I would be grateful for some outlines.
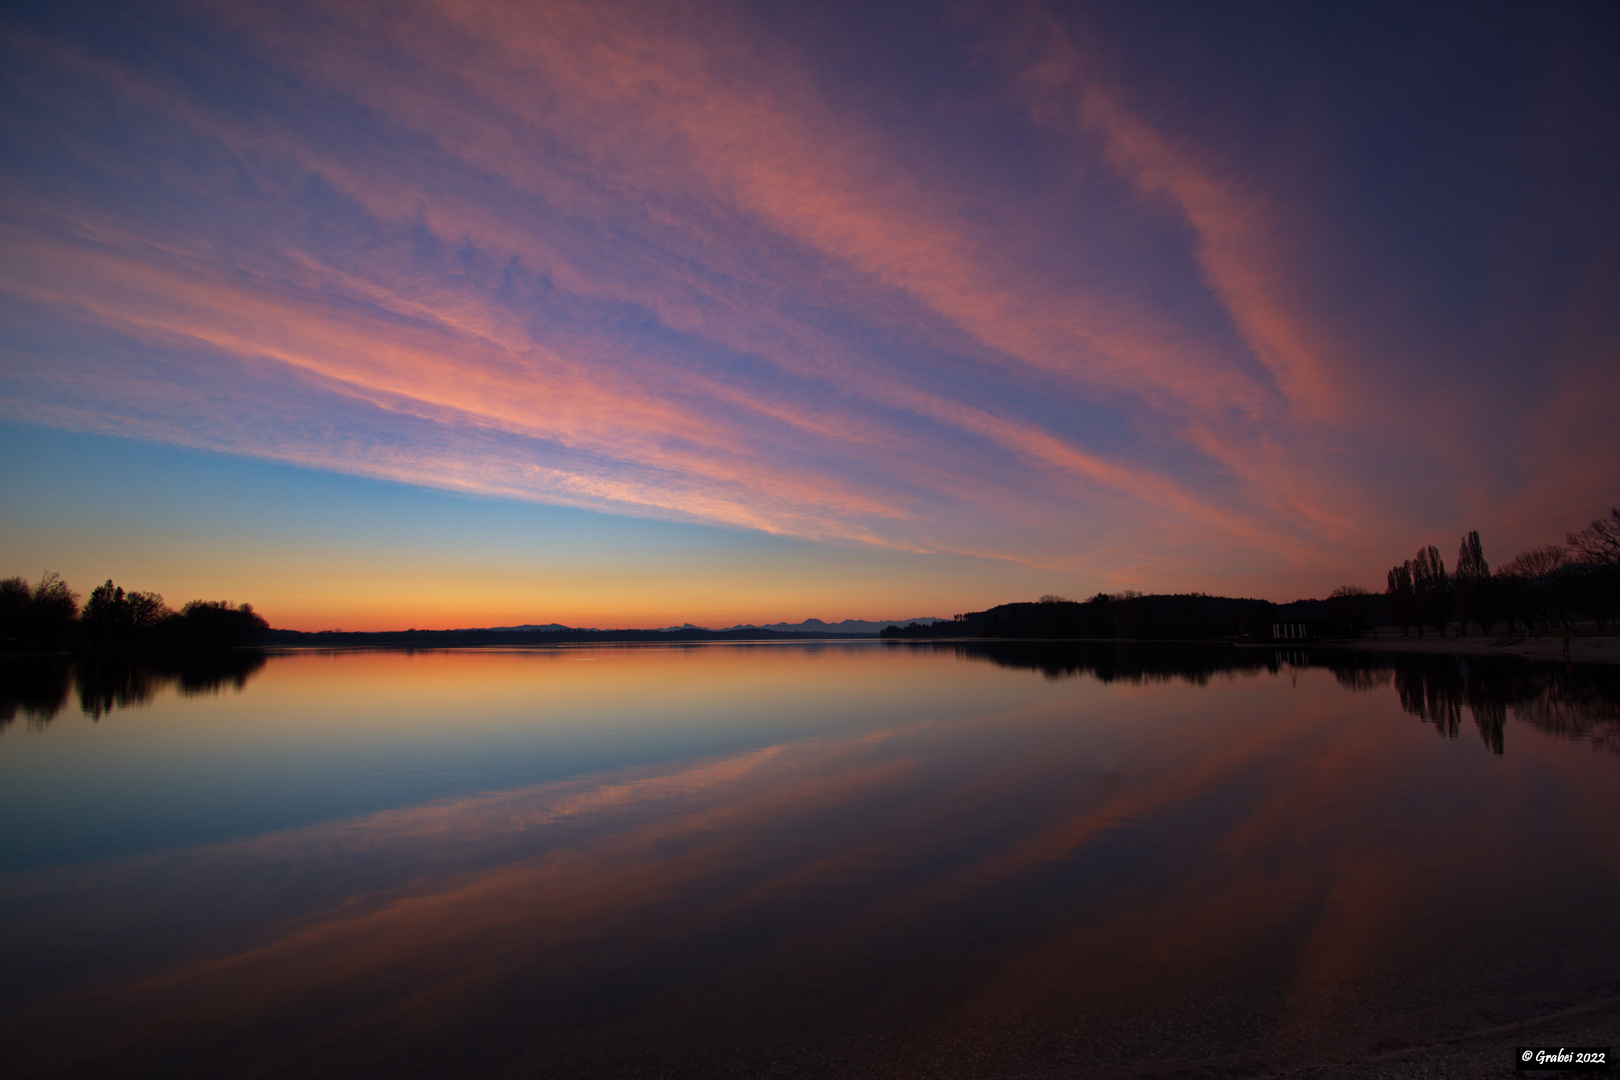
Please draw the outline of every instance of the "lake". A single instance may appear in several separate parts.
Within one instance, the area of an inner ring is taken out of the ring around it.
[[[320,1077],[920,1077],[1245,1075],[1367,1057],[1560,1013],[1608,1021],[1620,984],[1620,668],[1541,665],[1495,658],[1149,645],[1040,646],[861,642],[427,652],[298,652],[142,663],[7,660],[0,664],[0,1049],[9,1076]]]

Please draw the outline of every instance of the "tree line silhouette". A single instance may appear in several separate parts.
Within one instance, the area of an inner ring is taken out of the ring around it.
[[[1463,536],[1454,569],[1449,575],[1439,550],[1432,544],[1418,550],[1416,557],[1388,570],[1385,594],[1390,622],[1408,636],[1414,628],[1421,637],[1430,626],[1443,636],[1449,628],[1464,636],[1471,623],[1487,634],[1500,623],[1512,634],[1515,630],[1552,632],[1555,624],[1568,633],[1583,616],[1591,619],[1597,629],[1613,628],[1620,603],[1620,508],[1612,509],[1607,517],[1596,519],[1580,531],[1567,534],[1565,545],[1550,544],[1524,551],[1492,572],[1485,558],[1478,531]]]
[[[1437,546],[1428,545],[1388,572],[1382,594],[1351,584],[1336,589],[1327,599],[1278,604],[1258,599],[1189,594],[1100,593],[1081,603],[1050,594],[1033,603],[1010,603],[929,625],[889,626],[880,633],[883,638],[1127,639],[1158,640],[1225,638],[1270,639],[1278,625],[1306,625],[1312,637],[1356,638],[1384,624],[1423,636],[1426,628],[1465,634],[1471,624],[1488,634],[1498,624],[1508,631],[1571,630],[1584,616],[1599,630],[1613,629],[1620,606],[1620,507],[1556,544],[1523,551],[1492,573],[1477,530],[1462,537],[1454,570],[1449,572]],[[45,573],[34,587],[18,576],[0,581],[0,650],[33,650],[158,648],[189,649],[258,645],[273,633],[278,644],[353,644],[444,647],[459,644],[535,644],[565,641],[692,640],[825,636],[757,631],[418,631],[361,635],[272,632],[249,604],[195,600],[174,612],[157,593],[126,591],[109,580],[93,589],[81,611],[77,595],[56,573]]]
[[[233,605],[226,601],[192,600],[177,611],[168,607],[160,594],[125,590],[109,580],[93,589],[81,610],[78,595],[55,572],[46,572],[33,587],[21,576],[0,580],[0,649],[44,651],[96,649],[213,649],[262,644],[269,624],[247,604]]]
[[[1344,587],[1324,600],[1311,599],[1279,604],[1260,599],[1223,597],[1199,593],[1147,595],[1132,591],[1110,594],[1100,593],[1081,603],[1051,594],[1037,601],[1005,604],[980,612],[965,613],[931,625],[889,626],[879,634],[886,639],[1000,638],[1005,639],[1102,639],[1160,641],[1223,638],[1271,639],[1278,623],[1309,623],[1313,635],[1346,638],[1360,637],[1384,621],[1383,597],[1361,588]]]
[[[1449,571],[1437,547],[1429,544],[1389,572],[1382,593],[1352,584],[1339,587],[1326,598],[1279,604],[1264,600],[1193,594],[1099,593],[1081,602],[1054,595],[958,615],[939,623],[887,627],[879,635],[886,639],[1087,639],[1162,640],[1224,638],[1271,640],[1276,626],[1303,625],[1314,638],[1360,638],[1379,626],[1394,626],[1405,635],[1431,628],[1465,634],[1471,624],[1486,633],[1501,625],[1510,633],[1572,628],[1586,618],[1600,631],[1613,628],[1620,608],[1620,507],[1569,535],[1564,545],[1545,545],[1521,553],[1492,573],[1478,531],[1463,536],[1454,570]]]
[[[1051,594],[1037,601],[1003,604],[985,611],[959,614],[952,619],[928,625],[890,626],[879,633],[882,638],[975,638],[1076,639],[1099,638],[1157,640],[1259,635],[1270,636],[1269,627],[1279,606],[1263,600],[1231,598],[1200,594],[1146,595],[1128,592],[1110,595],[1101,593],[1081,603]]]

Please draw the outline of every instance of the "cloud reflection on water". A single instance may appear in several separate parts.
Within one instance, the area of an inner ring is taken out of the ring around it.
[[[424,1059],[442,1073],[610,1074],[703,1062],[714,1074],[846,1064],[855,1075],[903,1075],[952,1045],[965,1075],[1010,1068],[1024,1054],[1103,1069],[1159,1052],[1178,1060],[1349,1052],[1435,1024],[1481,1026],[1481,1017],[1532,1011],[1547,993],[1588,992],[1613,974],[1607,913],[1620,895],[1620,842],[1597,826],[1619,811],[1609,755],[1575,755],[1561,740],[1519,739],[1506,759],[1410,735],[1396,693],[1350,694],[1324,670],[1271,679],[1263,652],[1253,679],[1210,679],[1204,662],[1142,664],[1116,649],[1107,693],[1057,693],[959,718],[900,720],[873,730],[829,732],[696,761],[641,767],[396,810],[229,843],[0,878],[1,948],[19,972],[0,1037],[25,1074],[104,1074],[130,1062],[180,1075],[209,1073],[379,1074]],[[1565,866],[1579,890],[1514,874],[1523,862]],[[837,669],[868,657],[833,653]],[[968,667],[1004,679],[1005,667]]]

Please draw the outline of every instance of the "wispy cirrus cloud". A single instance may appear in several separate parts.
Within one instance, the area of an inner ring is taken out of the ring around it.
[[[939,123],[829,92],[826,60],[744,6],[415,2],[402,5],[181,5],[116,23],[144,52],[43,19],[6,29],[12,96],[30,106],[6,121],[5,139],[26,151],[5,174],[8,321],[29,337],[3,387],[7,413],[460,490],[918,551],[970,551],[1087,574],[1155,565],[1240,580],[1298,578],[1411,529],[1409,518],[1379,510],[1387,469],[1367,443],[1404,424],[1361,357],[1377,344],[1322,298],[1308,245],[1326,234],[1321,217],[1130,102],[1131,88],[1103,78],[1066,23],[1032,8],[1014,45],[993,46],[987,84],[1001,94],[946,140]],[[1013,136],[1037,147],[1023,171],[977,158]],[[86,358],[82,344],[110,334],[142,364]]]

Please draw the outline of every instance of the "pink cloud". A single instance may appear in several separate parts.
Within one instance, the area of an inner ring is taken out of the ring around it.
[[[109,175],[159,177],[151,191],[189,194],[203,213],[165,217],[135,198],[17,188],[9,294],[74,325],[114,330],[153,349],[213,350],[225,365],[291,371],[359,426],[410,419],[420,434],[356,461],[350,441],[240,431],[232,450],[438,486],[919,551],[961,551],[1152,587],[1300,583],[1375,549],[1413,543],[1412,511],[1388,507],[1385,441],[1417,430],[1472,514],[1502,520],[1473,454],[1459,442],[1468,406],[1403,397],[1368,372],[1381,343],[1325,298],[1310,246],[1332,235],[1305,196],[1286,198],[1214,147],[1156,120],[1104,71],[1055,18],[1026,17],[1021,41],[989,48],[1030,132],[1092,170],[1085,185],[1053,173],[1031,182],[1048,196],[1025,206],[978,172],[872,109],[853,109],[829,96],[814,58],[738,9],[654,4],[418,3],[191,7],[280,80],[277,98],[245,110],[165,70],[10,31],[9,47],[30,58],[14,78],[39,102],[72,112],[52,151]],[[158,390],[139,424],[110,405],[68,400],[55,373],[19,370],[7,409],[204,445],[191,422],[162,425]],[[107,94],[124,126],[150,137],[136,167],[89,135],[92,106],[60,91],[60,79]],[[1086,204],[1054,236],[1053,207],[1097,198],[1109,182],[1134,195],[1127,222]],[[1584,462],[1584,491],[1601,489],[1613,471]]]

